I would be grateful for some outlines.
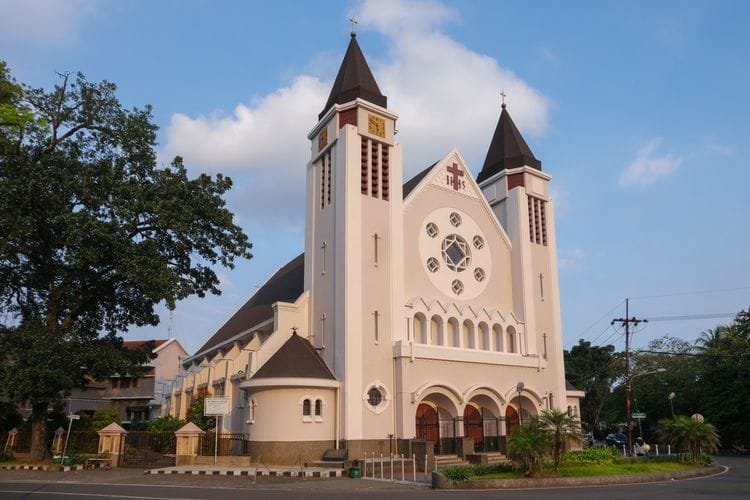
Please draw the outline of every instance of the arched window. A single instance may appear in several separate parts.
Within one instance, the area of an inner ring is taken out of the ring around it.
[[[508,325],[507,332],[507,352],[514,353],[518,353],[518,346],[516,340],[516,331],[514,327]]]
[[[311,415],[311,400],[306,398],[303,402],[303,417],[310,417]]]
[[[414,341],[418,343],[427,344],[428,340],[426,326],[427,322],[425,317],[422,313],[418,313],[414,315],[413,325],[413,329]]]
[[[430,333],[430,344],[435,345],[443,345],[443,322],[441,317],[436,315],[431,318]]]
[[[489,328],[487,324],[481,321],[479,325],[479,330],[481,341],[481,349],[487,351],[491,349],[491,341],[489,333]]]
[[[468,349],[473,349],[476,347],[475,340],[474,327],[473,323],[469,320],[465,320],[463,323],[463,340],[462,347]]]
[[[503,351],[503,331],[501,326],[496,323],[493,327],[493,332],[495,347],[495,351]]]
[[[458,322],[456,318],[449,318],[448,323],[448,328],[447,345],[454,347],[459,347],[460,343],[460,337],[459,326]]]
[[[321,422],[322,420],[323,400],[321,399],[316,399],[315,402],[315,421],[317,422]]]

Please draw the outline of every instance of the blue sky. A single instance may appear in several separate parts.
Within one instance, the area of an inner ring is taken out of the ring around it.
[[[399,136],[404,148],[407,178],[457,146],[477,174],[499,113],[499,91],[505,88],[509,110],[545,170],[553,176],[565,347],[581,338],[623,346],[623,337],[608,327],[610,318],[624,315],[623,298],[632,296],[630,313],[648,318],[735,312],[750,305],[750,227],[747,192],[750,181],[750,98],[750,66],[747,62],[750,51],[750,3],[739,1],[524,2],[520,1],[278,1],[192,1],[0,0],[0,54],[19,81],[50,87],[57,71],[82,71],[90,79],[115,81],[121,101],[129,106],[153,105],[162,162],[180,153],[193,173],[224,171],[237,182],[228,202],[255,245],[253,259],[221,272],[223,296],[185,301],[155,329],[134,329],[127,338],[164,337],[169,328],[192,353],[275,269],[303,250],[304,167],[310,150],[305,137],[322,107],[348,41],[352,13],[359,19],[358,40],[392,109],[400,114]],[[636,347],[668,333],[689,340],[728,318],[681,321],[652,321],[634,337]]]

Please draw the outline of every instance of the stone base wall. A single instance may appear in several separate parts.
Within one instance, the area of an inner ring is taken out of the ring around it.
[[[248,467],[255,464],[254,459],[250,456],[217,456],[215,465],[225,467],[231,466]],[[214,465],[214,456],[196,456],[193,465]]]
[[[248,455],[255,464],[259,459],[265,466],[276,465],[300,465],[304,466],[305,463],[320,461],[326,450],[334,448],[334,441],[248,441]]]

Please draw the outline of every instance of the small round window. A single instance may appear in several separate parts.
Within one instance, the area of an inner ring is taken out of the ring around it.
[[[426,233],[427,233],[429,237],[434,238],[439,234],[439,230],[436,224],[435,224],[431,222],[426,225]]]
[[[462,222],[461,216],[458,213],[452,212],[449,217],[449,221],[453,226],[458,227]]]
[[[383,400],[383,396],[381,392],[378,388],[373,387],[368,391],[367,396],[367,401],[370,406],[375,407],[379,406]]]
[[[485,243],[482,237],[476,234],[473,238],[473,244],[475,248],[479,250],[483,248],[485,244]]]
[[[482,268],[478,267],[474,269],[474,276],[477,282],[483,282],[486,276],[485,272]]]
[[[464,286],[462,282],[459,280],[453,280],[451,287],[453,291],[456,295],[460,295],[464,290]]]
[[[436,258],[432,257],[430,257],[427,261],[427,267],[430,272],[434,273],[438,271],[440,266],[439,262]]]

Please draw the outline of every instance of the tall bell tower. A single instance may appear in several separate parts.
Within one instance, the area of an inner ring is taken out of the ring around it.
[[[305,289],[310,290],[311,340],[342,385],[339,407],[342,437],[352,453],[356,453],[356,443],[393,433],[393,396],[392,341],[394,329],[404,327],[394,314],[403,303],[403,255],[398,250],[402,244],[402,169],[400,145],[395,141],[397,115],[387,109],[387,98],[380,92],[353,31],[349,45],[327,101],[317,123],[308,136],[311,141],[311,161],[307,164],[305,274]]]
[[[477,182],[512,243],[513,302],[515,310],[525,323],[525,336],[521,343],[522,355],[541,357],[548,370],[554,372],[555,389],[552,394],[554,407],[562,407],[566,400],[558,277],[553,203],[549,191],[550,176],[542,171],[542,163],[536,158],[516,126],[503,102],[500,116],[482,169],[477,178]]]

